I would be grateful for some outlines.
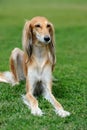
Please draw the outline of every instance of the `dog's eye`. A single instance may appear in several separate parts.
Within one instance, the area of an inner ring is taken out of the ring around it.
[[[47,28],[50,28],[52,26],[49,24],[47,24]]]
[[[35,25],[35,27],[40,28],[41,27],[40,24],[36,24],[38,25]]]

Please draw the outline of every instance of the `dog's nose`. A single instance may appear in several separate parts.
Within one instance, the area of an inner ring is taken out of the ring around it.
[[[44,38],[45,41],[48,42],[50,41],[50,38],[47,34]]]

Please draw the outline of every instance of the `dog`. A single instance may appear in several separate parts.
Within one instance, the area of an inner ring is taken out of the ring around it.
[[[10,83],[14,86],[15,84],[19,84],[20,81],[26,79],[26,93],[25,97],[24,94],[22,97],[25,104],[30,108],[31,112],[33,115],[42,116],[43,114],[42,110],[39,108],[37,98],[36,100],[36,96],[40,95],[40,94],[52,104],[55,109],[56,114],[57,114],[62,117],[65,117],[70,115],[70,113],[69,112],[64,110],[62,106],[55,98],[52,93],[52,71],[54,70],[55,62],[56,64],[55,47],[54,32],[54,28],[51,22],[48,21],[47,18],[38,16],[33,18],[29,21],[26,21],[23,30],[23,35],[22,39],[23,51],[18,48],[15,48],[12,52],[10,58],[10,72],[8,72],[0,73],[0,82],[3,82]]]

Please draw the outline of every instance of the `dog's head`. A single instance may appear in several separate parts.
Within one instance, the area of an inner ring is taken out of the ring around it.
[[[29,21],[26,22],[24,26],[23,33],[23,40],[22,38],[23,42],[23,46],[24,50],[27,54],[29,58],[31,57],[33,49],[34,44],[37,44],[39,47],[39,45],[41,46],[45,46],[45,45],[49,47],[50,55],[51,53],[53,65],[55,64],[55,55],[54,40],[54,29],[52,23],[48,21],[45,17],[35,17]]]

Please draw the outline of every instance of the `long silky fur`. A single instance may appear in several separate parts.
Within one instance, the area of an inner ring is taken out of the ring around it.
[[[52,70],[53,70],[56,63],[56,59],[55,50],[55,43],[54,36],[55,38],[54,33],[54,28],[52,24],[51,23],[51,28],[50,33],[52,40],[51,38],[51,43],[49,45],[49,50],[52,57]]]
[[[23,33],[22,41],[24,52],[25,50],[25,54],[26,52],[28,56],[28,59],[31,57],[33,48],[32,41],[32,34],[31,30],[30,21],[27,21],[24,26]]]

